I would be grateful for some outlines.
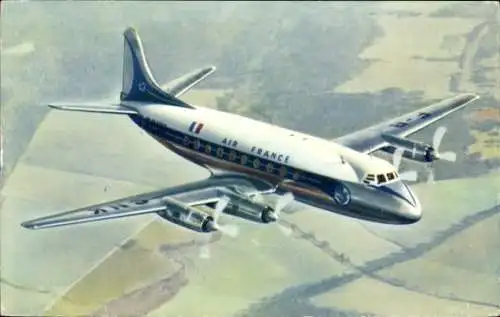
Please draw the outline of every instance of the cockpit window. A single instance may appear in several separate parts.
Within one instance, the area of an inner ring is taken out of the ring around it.
[[[369,184],[373,182],[375,182],[375,175],[373,174],[367,174],[364,180],[362,181],[366,184]]]
[[[381,174],[377,175],[377,180],[378,184],[380,184],[386,182],[386,179],[384,174]]]
[[[396,172],[389,172],[391,173],[379,174],[367,174],[363,180],[363,184],[364,183],[368,185],[372,184],[373,185],[378,185],[382,184],[396,180],[398,176]]]

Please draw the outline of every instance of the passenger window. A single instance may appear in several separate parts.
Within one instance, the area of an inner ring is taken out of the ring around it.
[[[287,170],[285,166],[282,166],[279,171],[281,177],[285,177],[287,174]]]
[[[230,151],[229,156],[229,160],[234,161],[236,158],[236,152],[234,151]]]
[[[379,174],[378,176],[377,174],[377,178],[378,184],[380,184],[386,182],[386,180],[384,174]]]
[[[211,148],[210,144],[206,144],[205,147],[205,151],[207,154],[211,154]]]
[[[259,169],[260,164],[260,160],[257,158],[255,158],[253,162],[253,167],[257,169],[258,167]]]
[[[266,167],[266,171],[269,173],[272,173],[274,169],[274,167],[272,163],[270,162],[269,162]]]
[[[393,179],[395,178],[393,173],[389,173],[388,172],[387,177],[389,181],[391,180],[395,180]]]
[[[219,158],[222,158],[224,154],[224,149],[222,147],[218,147],[220,148],[217,148],[217,152],[216,153]]]
[[[201,143],[199,139],[196,139],[194,143],[194,146],[196,150],[199,150],[201,146]]]
[[[247,161],[248,161],[248,157],[246,155],[242,155],[240,161],[242,165],[246,165]]]
[[[366,178],[367,180],[374,181],[375,180],[375,176],[372,174],[368,174]]]

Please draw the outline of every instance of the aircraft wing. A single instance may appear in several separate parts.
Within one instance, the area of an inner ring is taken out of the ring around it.
[[[173,80],[160,88],[164,89],[168,93],[176,97],[180,96],[186,92],[195,85],[204,79],[211,74],[216,70],[216,66],[208,66],[194,71],[178,78]]]
[[[479,98],[478,94],[464,93],[451,98],[446,99],[431,105],[403,115],[396,118],[338,138],[333,140],[335,142],[363,153],[371,153],[390,145],[382,139],[382,134],[390,134],[399,137],[406,137],[421,130],[431,124],[466,106],[473,101]]]
[[[73,210],[27,221],[20,224],[24,227],[30,229],[39,229],[106,220],[118,218],[163,212],[179,206],[184,207],[193,207],[215,203],[225,195],[220,189],[231,190],[239,195],[243,195],[248,197],[271,190],[273,188],[271,184],[265,182],[240,175],[224,175],[222,176],[213,176],[207,179],[192,183],[153,192],[141,194]]]

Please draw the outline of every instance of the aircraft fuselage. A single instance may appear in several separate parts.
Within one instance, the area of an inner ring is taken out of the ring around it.
[[[162,105],[142,105],[136,108],[139,114],[129,115],[135,123],[168,149],[197,164],[208,168],[239,173],[262,179],[279,186],[278,192],[293,191],[296,200],[313,206],[356,218],[385,223],[398,224],[407,224],[417,222],[421,217],[420,204],[416,196],[407,185],[400,181],[378,187],[364,184],[361,180],[367,172],[367,166],[371,170],[392,171],[394,167],[384,160],[360,153],[323,139],[240,116],[220,111],[205,108],[187,109],[179,107],[166,107]]]

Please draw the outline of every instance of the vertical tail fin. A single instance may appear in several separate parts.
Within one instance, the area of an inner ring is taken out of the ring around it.
[[[159,86],[151,73],[147,63],[141,41],[135,29],[129,28],[124,31],[123,79],[122,91],[119,98],[123,101],[133,101],[142,102],[161,103],[173,106],[192,108],[191,106],[162,90]]]

